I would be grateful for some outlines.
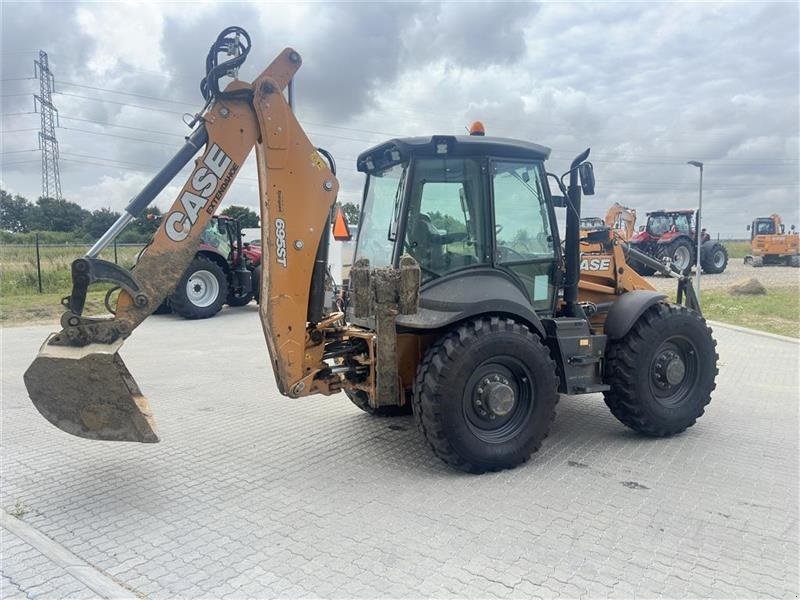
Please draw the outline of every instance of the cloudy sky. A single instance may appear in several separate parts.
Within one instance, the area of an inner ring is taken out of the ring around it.
[[[534,141],[553,148],[549,169],[561,173],[579,150],[591,145],[599,193],[585,204],[585,214],[601,214],[615,201],[644,210],[696,206],[698,173],[686,160],[705,161],[705,225],[726,237],[743,237],[751,217],[777,212],[798,225],[799,36],[797,3],[374,3],[68,3],[15,3],[1,2],[2,19],[2,187],[33,199],[41,193],[39,154],[36,150],[39,116],[33,112],[33,63],[40,48],[49,53],[60,120],[61,179],[64,196],[90,209],[107,206],[119,210],[183,142],[182,113],[194,112],[203,104],[198,90],[208,46],[225,25],[243,25],[253,37],[253,50],[239,77],[250,80],[285,46],[294,46],[305,60],[296,80],[297,113],[314,143],[333,152],[339,165],[342,200],[358,202],[363,179],[354,169],[358,152],[389,137],[462,132],[473,119],[482,119],[490,134]],[[226,202],[257,207],[256,172],[251,158]],[[167,208],[183,181],[176,180],[156,201]]]

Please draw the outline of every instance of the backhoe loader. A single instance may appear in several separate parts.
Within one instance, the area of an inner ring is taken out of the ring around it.
[[[226,28],[211,47],[201,88],[206,101],[183,148],[131,202],[120,220],[72,268],[73,285],[59,331],[48,337],[24,378],[34,406],[54,425],[74,435],[99,440],[158,442],[151,407],[118,355],[123,341],[170,293],[197,249],[200,233],[219,206],[252,148],[256,147],[262,230],[261,320],[278,390],[290,398],[344,392],[363,409],[376,415],[411,411],[433,452],[454,468],[476,473],[514,467],[527,460],[548,434],[559,396],[601,392],[615,417],[632,429],[652,437],[681,433],[701,416],[715,386],[717,363],[716,344],[699,310],[689,277],[678,274],[646,256],[636,256],[677,279],[679,304],[672,304],[627,266],[626,257],[637,254],[605,232],[594,233],[581,257],[580,216],[582,194],[594,193],[594,173],[586,149],[560,178],[545,170],[550,149],[530,142],[477,135],[434,135],[390,140],[362,152],[356,163],[366,180],[355,258],[343,311],[326,314],[323,310],[329,226],[338,188],[333,157],[310,142],[283,94],[302,63],[298,52],[287,48],[250,84],[235,78],[221,91],[220,78],[234,74],[250,52],[250,38],[242,28]],[[199,151],[194,169],[138,263],[130,272],[96,257]],[[83,315],[87,287],[105,281],[121,287],[112,316]],[[561,243],[556,210],[566,208],[566,235]]]

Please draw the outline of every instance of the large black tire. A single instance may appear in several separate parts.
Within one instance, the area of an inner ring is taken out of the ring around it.
[[[172,310],[167,299],[165,299],[156,309],[152,314],[156,315],[171,314]]]
[[[374,407],[370,406],[365,392],[359,390],[355,391],[348,390],[344,390],[346,395],[352,402],[356,406],[368,414],[378,417],[393,417],[410,415],[412,411],[410,402],[406,402],[406,404],[401,406],[397,405]]]
[[[728,263],[728,252],[724,245],[717,242],[708,241],[703,244],[701,248],[701,266],[704,273],[713,274],[718,274],[724,272]]]
[[[683,306],[659,303],[646,311],[623,338],[611,343],[606,354],[606,381],[612,388],[604,394],[606,403],[615,417],[625,425],[643,434],[662,437],[677,434],[692,426],[703,413],[715,385],[715,379],[718,372],[717,363],[716,342],[701,315]]]
[[[444,336],[428,350],[418,369],[414,390],[413,408],[417,425],[436,455],[449,465],[469,473],[480,473],[514,467],[526,461],[541,445],[548,433],[555,415],[555,406],[558,400],[556,366],[547,349],[527,327],[510,319],[491,317],[467,322]]]
[[[187,319],[203,319],[211,317],[218,313],[221,309],[228,296],[228,285],[226,275],[221,267],[213,261],[203,257],[196,257],[190,264],[169,299],[170,305],[175,313]]]
[[[254,298],[254,294],[252,291],[248,293],[243,295],[236,295],[232,293],[228,293],[227,304],[232,307],[239,307],[244,306],[250,303]]]
[[[672,242],[659,246],[656,252],[657,259],[663,262],[668,258],[675,270],[685,275],[690,273],[695,263],[695,250],[692,242],[689,238],[681,237]]]
[[[262,273],[262,266],[258,265],[253,271],[251,279],[252,283],[253,293],[254,298],[257,304],[260,304],[261,281]]]
[[[760,268],[764,266],[764,260],[763,256],[754,256],[752,260],[752,266],[755,268]]]

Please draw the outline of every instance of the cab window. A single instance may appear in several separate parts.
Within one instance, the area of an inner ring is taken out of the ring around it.
[[[485,233],[484,195],[480,165],[475,159],[447,158],[426,158],[417,160],[413,166],[404,250],[416,259],[421,268],[423,281],[428,281],[454,271],[487,263],[489,256]]]
[[[675,230],[679,232],[688,234],[690,232],[690,228],[688,219],[687,215],[676,215],[674,219],[674,224]]]
[[[555,273],[556,257],[548,204],[543,187],[544,174],[540,163],[502,162],[493,162],[493,196],[494,204],[495,262],[515,276],[527,293],[535,310],[551,310],[555,300]]]

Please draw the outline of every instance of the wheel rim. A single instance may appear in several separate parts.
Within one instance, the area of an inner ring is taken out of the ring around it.
[[[683,246],[678,246],[675,250],[673,256],[673,262],[676,268],[682,271],[688,268],[690,264],[691,259],[691,255],[690,251],[687,247]]]
[[[198,307],[206,307],[212,305],[216,300],[219,295],[219,283],[216,277],[210,271],[204,270],[197,270],[189,278],[186,284],[186,293],[188,298],[192,304]]]
[[[516,358],[509,356],[497,356],[485,361],[475,369],[466,384],[463,396],[463,409],[466,422],[470,430],[477,438],[486,443],[497,444],[505,442],[513,438],[528,422],[534,406],[533,378],[527,366]]]
[[[675,336],[667,339],[659,346],[653,356],[650,367],[650,376],[649,380],[651,393],[658,403],[667,408],[673,408],[684,402],[691,394],[697,383],[699,375],[699,356],[695,345],[687,338]]]
[[[725,259],[724,254],[723,252],[718,250],[714,255],[714,259],[713,261],[714,265],[716,268],[720,268],[723,266]]]

